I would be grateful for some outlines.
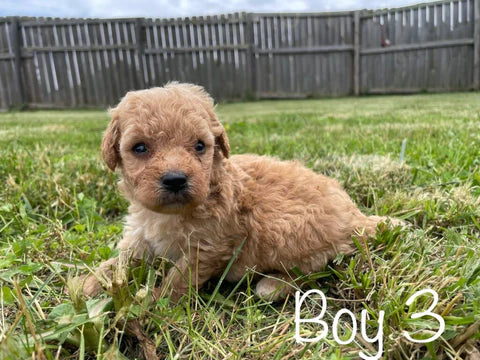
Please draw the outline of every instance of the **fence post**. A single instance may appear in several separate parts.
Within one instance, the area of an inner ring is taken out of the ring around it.
[[[254,33],[253,29],[254,23],[254,14],[248,12],[246,15],[246,36],[245,36],[247,48],[247,97],[257,98],[256,77],[256,63],[255,58],[254,37]]]
[[[145,70],[143,65],[144,49],[144,43],[145,39],[144,32],[144,23],[143,18],[137,18],[135,22],[135,30],[136,46],[136,50],[138,61],[138,68],[135,69],[136,77],[138,86],[142,89],[146,87],[144,75]]]
[[[360,94],[360,20],[360,11],[355,11],[353,15],[354,25],[354,33],[353,64],[353,77],[354,95],[357,96]]]
[[[473,76],[474,77],[473,82],[473,88],[476,90],[480,90],[480,0],[474,0],[474,35],[473,33],[474,47]]]
[[[11,105],[22,107],[26,105],[26,100],[25,95],[22,78],[22,66],[21,64],[22,60],[21,58],[20,39],[18,35],[19,21],[17,17],[13,17],[11,23],[12,30],[11,33],[11,43],[13,55],[14,64],[15,72],[15,78],[17,89],[17,102]]]

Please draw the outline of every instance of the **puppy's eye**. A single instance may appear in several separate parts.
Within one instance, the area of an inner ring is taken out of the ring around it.
[[[143,143],[137,143],[132,147],[132,151],[137,154],[142,154],[147,152],[148,150],[147,146]]]
[[[204,153],[206,148],[205,144],[200,140],[199,140],[195,146],[195,149],[197,153]]]

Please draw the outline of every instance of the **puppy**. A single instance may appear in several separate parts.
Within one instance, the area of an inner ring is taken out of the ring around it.
[[[269,157],[253,155],[236,155],[231,157],[227,135],[214,110],[214,102],[202,87],[190,84],[170,83],[164,87],[130,92],[110,111],[111,119],[102,142],[103,159],[111,170],[118,170],[121,176],[119,187],[130,203],[123,237],[117,247],[134,259],[164,257],[175,263],[159,288],[154,291],[155,296],[170,295],[173,302],[187,292],[189,283],[198,289],[211,277],[223,273],[238,248],[239,250],[225,279],[238,282],[248,268],[269,275],[259,280],[255,289],[259,296],[275,300],[283,298],[292,288],[282,285],[290,278],[289,270],[296,267],[306,274],[322,270],[327,263],[339,253],[351,253],[353,249],[352,235],[369,236],[375,233],[377,224],[386,218],[363,215],[336,181],[316,173],[293,161],[280,161]],[[97,275],[88,276],[84,284],[84,294],[92,296],[102,289],[97,279],[99,274],[110,276],[118,259],[114,258],[101,264]]]

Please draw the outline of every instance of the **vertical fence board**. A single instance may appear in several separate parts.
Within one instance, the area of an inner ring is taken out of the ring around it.
[[[6,76],[0,76],[0,106],[3,110],[9,108],[11,102],[10,101],[8,92],[9,86],[6,80]],[[8,50],[4,43],[4,39],[6,35],[8,24],[7,19],[3,20],[5,21],[0,22],[0,51],[6,55],[11,55],[7,52]],[[9,61],[1,58],[0,63],[0,70],[2,74],[6,74],[7,72],[5,68],[5,64]]]
[[[473,58],[474,56],[473,63],[473,88],[479,91],[480,87],[480,0],[474,0],[474,7],[473,11],[474,15],[474,39]]]
[[[21,44],[19,34],[19,22],[17,18],[14,18],[10,25],[10,34],[6,34],[7,36],[10,35],[10,39],[7,38],[7,42],[9,46],[9,53],[11,53],[13,57],[12,64],[12,75],[15,81],[16,95],[14,105],[18,106],[22,106],[25,102],[25,96],[24,87],[21,68],[21,57],[20,48]],[[9,26],[6,24],[7,30]]]
[[[354,81],[353,79],[354,85],[354,95],[360,95],[360,12],[356,11],[354,14],[354,64],[353,73]]]

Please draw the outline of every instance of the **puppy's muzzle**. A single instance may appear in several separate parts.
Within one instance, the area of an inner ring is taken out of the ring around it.
[[[185,173],[181,172],[170,172],[161,177],[161,184],[163,188],[169,192],[176,193],[181,192],[187,189],[188,185],[188,178]]]

